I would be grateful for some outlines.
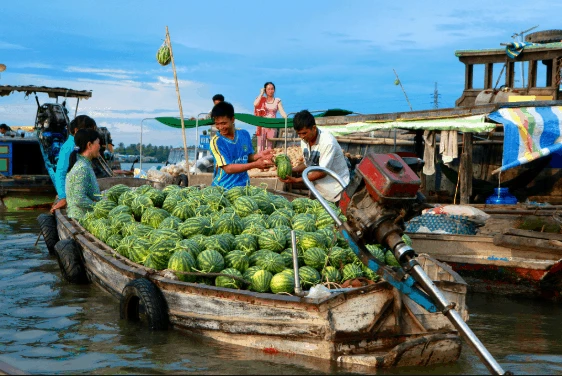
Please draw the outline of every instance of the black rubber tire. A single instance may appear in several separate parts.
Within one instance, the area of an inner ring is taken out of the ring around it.
[[[535,43],[549,43],[558,42],[562,41],[562,30],[558,29],[554,29],[552,30],[548,30],[531,33],[525,36],[525,41]]]
[[[82,261],[77,244],[73,239],[63,239],[58,242],[55,247],[55,251],[61,272],[64,279],[70,283],[77,284],[85,284],[89,283],[85,268]]]
[[[55,253],[55,246],[59,240],[57,229],[55,216],[51,214],[47,214],[43,213],[38,216],[37,220],[39,224],[40,230],[46,244],[49,254],[54,255]]]
[[[161,292],[154,283],[144,278],[139,278],[128,283],[123,290],[120,305],[120,318],[131,321],[141,321],[141,304],[143,307],[145,320],[150,330],[165,330],[168,328],[169,320],[167,306],[166,302]]]
[[[179,174],[176,178],[175,184],[180,186],[187,187],[188,185],[188,177],[184,174]]]

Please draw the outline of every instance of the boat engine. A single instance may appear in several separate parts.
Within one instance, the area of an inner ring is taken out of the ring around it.
[[[44,150],[50,162],[54,165],[56,165],[61,147],[68,137],[68,126],[70,122],[67,114],[68,110],[64,106],[64,104],[54,104],[46,103],[38,107],[35,124],[35,128],[38,132],[38,136]]]
[[[368,244],[372,243],[383,244],[387,243],[391,250],[402,243],[403,222],[420,213],[421,209],[426,208],[425,197],[419,191],[421,181],[416,172],[422,169],[424,162],[418,158],[402,158],[395,154],[376,154],[372,153],[363,158],[357,166],[352,180],[342,195],[340,206],[343,213],[348,219],[347,223],[353,230],[354,234],[361,243]]]

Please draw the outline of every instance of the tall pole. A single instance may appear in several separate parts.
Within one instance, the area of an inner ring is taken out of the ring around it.
[[[438,99],[439,95],[438,93],[437,82],[435,82],[435,87],[433,97],[433,101],[434,109],[438,109],[439,107]]]
[[[169,32],[166,25],[166,43],[170,50],[170,54],[173,71],[178,102],[182,131],[184,150],[184,154],[188,171],[189,169],[189,159],[187,147],[185,128],[184,121],[183,110],[180,95],[179,87],[176,70],[175,64]]]
[[[399,78],[397,73],[394,68],[393,70],[396,77],[395,83],[400,85],[401,88],[405,96],[407,102],[409,106],[411,111],[413,111],[413,109],[405,91]]]

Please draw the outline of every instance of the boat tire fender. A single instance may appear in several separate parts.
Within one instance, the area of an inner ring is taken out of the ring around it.
[[[62,239],[55,246],[55,251],[62,274],[65,280],[73,284],[86,284],[89,282],[83,262],[81,258],[77,244],[73,239]]]
[[[179,174],[176,179],[175,184],[180,186],[187,187],[188,185],[188,177],[184,174]]]
[[[38,216],[37,220],[39,224],[40,230],[43,237],[48,250],[50,255],[55,255],[55,246],[59,240],[55,216],[51,214],[47,214],[43,213]]]
[[[144,307],[144,313],[148,322],[148,326],[150,330],[167,330],[169,321],[166,302],[161,292],[154,283],[145,278],[139,278],[128,283],[123,290],[120,305],[120,313],[121,319],[132,321],[140,321],[140,311],[141,303]]]

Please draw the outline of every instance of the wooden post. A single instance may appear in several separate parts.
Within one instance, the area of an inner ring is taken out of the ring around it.
[[[472,193],[472,179],[473,175],[472,160],[472,143],[473,137],[472,133],[463,133],[463,150],[460,161],[461,165],[460,168],[462,171],[460,186],[460,204],[470,204],[470,197]]]
[[[184,149],[184,153],[188,170],[189,172],[189,159],[187,147],[184,119],[183,111],[180,94],[178,81],[173,54],[171,42],[167,25],[166,28],[166,43],[170,50],[171,61],[173,70],[174,77],[179,109],[183,140]]]

